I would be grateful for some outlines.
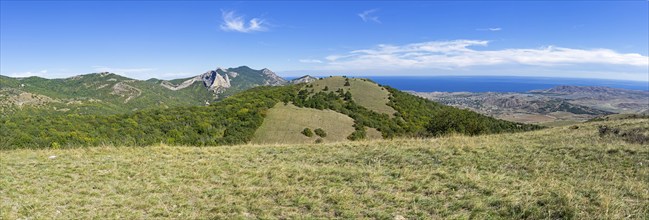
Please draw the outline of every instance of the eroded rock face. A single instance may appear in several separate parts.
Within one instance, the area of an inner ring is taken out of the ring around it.
[[[128,101],[141,95],[141,90],[137,88],[127,84],[123,82],[118,82],[112,87],[113,91],[112,90],[111,94],[120,96],[126,98],[124,102],[125,103],[129,102]]]
[[[290,82],[291,84],[308,83],[318,80],[318,78],[308,75],[307,75],[291,80]]]
[[[52,102],[61,102],[51,98],[47,96],[27,92],[23,92],[18,90],[10,91],[0,91],[3,94],[0,94],[0,101],[0,106],[7,105],[14,105],[20,107],[29,105],[34,106],[38,106],[46,104]],[[8,98],[5,99],[1,96],[8,95]]]
[[[236,68],[218,68],[206,72],[200,75],[187,79],[181,83],[177,84],[167,81],[161,81],[159,85],[171,90],[178,90],[183,89],[200,82],[209,91],[214,92],[215,95],[222,93],[229,89],[243,90],[249,88],[257,86],[272,86],[287,85],[287,81],[270,70],[265,68],[261,70],[255,70],[245,66],[241,66]]]
[[[282,85],[286,84],[287,81],[284,79],[275,74],[274,72],[266,68],[262,69],[262,74],[266,76],[267,79],[264,81],[265,85],[269,85],[274,86]]]
[[[219,91],[226,88],[230,88],[231,87],[230,80],[228,74],[224,74],[222,75],[216,70],[212,70],[214,71],[209,71],[201,75],[200,76],[202,80],[204,85],[208,90],[213,91]]]

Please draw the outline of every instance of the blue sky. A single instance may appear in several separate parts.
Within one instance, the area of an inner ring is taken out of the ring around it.
[[[395,2],[278,2],[138,1],[133,2],[117,1],[90,2],[70,1],[57,2],[5,1],[0,2],[0,74],[11,76],[35,75],[50,78],[66,77],[86,73],[108,71],[139,79],[156,78],[169,79],[197,75],[211,69],[246,65],[257,69],[268,68],[283,76],[311,75],[501,75],[575,77],[649,81],[649,1],[595,1],[481,2],[477,1]]]

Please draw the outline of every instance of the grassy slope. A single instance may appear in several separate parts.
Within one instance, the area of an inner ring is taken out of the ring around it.
[[[339,89],[349,90],[352,95],[352,99],[359,105],[376,112],[391,115],[396,112],[393,108],[387,105],[389,101],[389,92],[385,89],[374,83],[363,79],[359,79],[349,78],[350,86],[344,86],[345,82],[345,78],[337,76],[334,76],[315,81],[311,83],[315,92],[322,91],[326,87],[328,87],[329,91],[336,91]]]
[[[321,110],[297,107],[291,104],[286,105],[279,103],[272,108],[268,110],[267,116],[262,124],[257,130],[252,141],[254,143],[314,143],[316,139],[321,138],[318,136],[308,137],[302,134],[303,129],[308,127],[312,130],[322,128],[327,134],[326,138],[322,138],[324,142],[328,142],[345,141],[347,137],[354,131],[353,125],[354,123],[353,119],[343,114],[330,110]]]
[[[603,124],[624,127],[649,127],[649,119],[584,123],[576,130],[560,127],[530,132],[469,137],[459,136],[434,139],[361,142],[315,145],[250,145],[201,148],[195,147],[106,147],[59,150],[21,150],[1,151],[0,159],[0,218],[11,219],[23,217],[46,218],[150,218],[161,217],[191,219],[195,218],[268,217],[306,218],[310,217],[391,218],[402,216],[409,218],[508,218],[548,219],[565,218],[592,219],[646,219],[649,215],[649,147],[597,136],[596,125]],[[56,154],[55,160],[47,158]]]

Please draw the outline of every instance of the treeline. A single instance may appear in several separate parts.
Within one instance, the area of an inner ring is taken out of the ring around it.
[[[506,121],[489,117],[470,111],[444,105],[409,94],[392,88],[386,87],[390,93],[388,105],[397,111],[394,115],[381,114],[370,110],[355,103],[349,92],[342,89],[335,91],[326,90],[315,92],[307,86],[299,91],[293,100],[284,100],[284,102],[292,101],[296,106],[320,109],[330,109],[349,116],[355,120],[355,130],[347,139],[354,140],[366,138],[366,127],[374,128],[381,132],[384,138],[390,138],[402,136],[419,137],[439,136],[451,133],[456,133],[470,135],[476,135],[506,132],[527,131],[543,128],[540,126]]]
[[[541,126],[509,122],[492,118],[470,111],[446,106],[387,87],[390,94],[388,105],[397,111],[394,115],[381,114],[367,109],[354,102],[349,91],[344,89],[333,91],[315,91],[303,84],[277,87],[257,87],[232,96],[208,106],[145,110],[127,114],[109,115],[49,114],[45,112],[21,112],[0,118],[0,149],[25,148],[35,148],[110,145],[143,146],[164,143],[172,145],[189,145],[198,146],[240,144],[249,142],[262,122],[268,109],[272,108],[278,102],[291,103],[301,107],[334,110],[353,118],[355,131],[347,138],[353,140],[365,139],[367,127],[374,128],[381,132],[384,138],[401,137],[422,137],[443,135],[453,133],[472,135],[533,130]]]
[[[57,147],[111,145],[143,146],[161,143],[180,145],[194,145],[199,146],[212,145],[239,144],[248,142],[252,137],[255,131],[261,124],[267,110],[272,107],[285,96],[292,94],[293,87],[259,87],[236,95],[210,106],[200,107],[187,107],[139,111],[135,113],[105,116],[99,115],[82,115],[74,114],[64,115],[41,113],[43,114],[24,114],[19,112],[11,116],[0,118],[0,149]]]
[[[407,133],[416,134],[419,136],[427,136],[431,135],[436,136],[444,135],[450,133],[456,133],[468,135],[474,135],[537,130],[543,128],[542,126],[530,124],[518,123],[497,119],[479,114],[475,112],[444,105],[422,98],[388,87],[391,96],[389,105],[397,111],[396,115],[403,120],[402,126]]]

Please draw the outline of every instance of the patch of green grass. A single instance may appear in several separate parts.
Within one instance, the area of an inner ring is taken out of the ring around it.
[[[334,92],[340,89],[351,92],[353,101],[359,105],[378,113],[384,113],[392,116],[396,111],[391,107],[387,105],[390,93],[384,88],[374,83],[364,79],[348,78],[338,76],[334,76],[315,81],[310,83],[314,87],[312,88],[315,92],[324,91],[325,86],[330,91]],[[347,79],[349,80],[350,86],[344,86]]]
[[[646,219],[649,215],[649,150],[647,146],[627,143],[622,140],[598,137],[597,126],[606,125],[624,129],[649,127],[649,119],[583,123],[578,130],[561,127],[521,133],[474,136],[454,136],[432,139],[411,140],[407,139],[326,144],[276,145],[251,145],[208,147],[105,147],[52,150],[33,150],[25,149],[0,151],[0,219],[53,219],[88,218],[111,219],[117,218],[138,219],[166,218],[187,219],[232,218],[372,218],[391,219],[400,216],[410,219],[462,218],[511,219]]]
[[[332,142],[345,141],[347,137],[354,131],[353,125],[354,123],[353,119],[343,114],[330,110],[321,110],[297,107],[291,104],[277,103],[274,107],[268,110],[267,115],[262,124],[256,131],[251,143],[314,143],[318,138],[322,138],[323,142]],[[307,136],[302,132],[306,127],[313,131],[319,128],[323,129],[326,133],[326,137],[320,137],[317,135]]]
[[[547,122],[541,123],[537,123],[540,125],[550,127],[556,127],[567,126],[581,123],[579,121],[567,120],[558,120],[556,121]]]

